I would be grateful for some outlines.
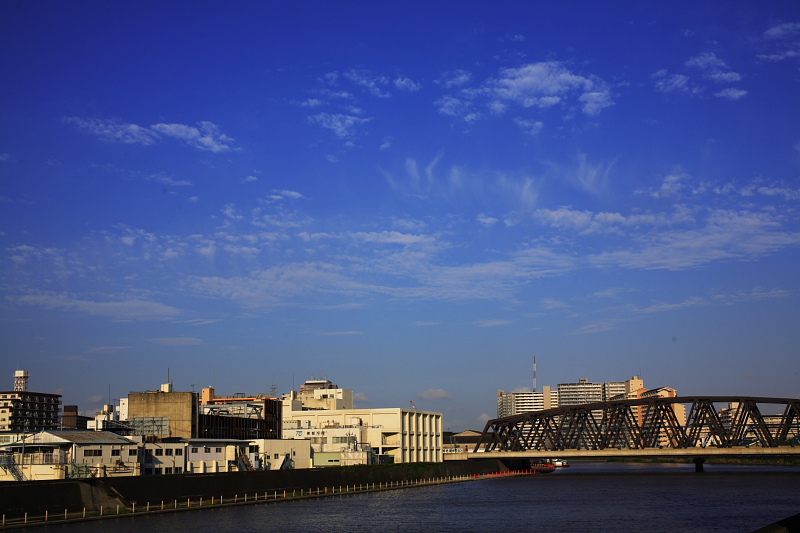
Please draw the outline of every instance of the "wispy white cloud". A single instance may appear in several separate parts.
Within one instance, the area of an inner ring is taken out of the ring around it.
[[[411,92],[416,92],[420,91],[422,87],[420,83],[414,81],[409,78],[405,77],[399,77],[394,79],[393,83],[395,87],[401,90]]]
[[[309,116],[308,121],[321,127],[333,131],[340,139],[348,139],[355,136],[357,127],[370,122],[373,118],[363,118],[355,116],[338,113],[331,114],[324,112],[316,115]]]
[[[365,393],[361,392],[355,392],[353,398],[355,403],[356,402],[370,402],[371,400]]]
[[[485,108],[489,115],[498,116],[504,114],[510,106],[523,111],[543,111],[556,107],[568,110],[572,107],[580,108],[585,115],[596,116],[604,109],[614,105],[610,85],[596,75],[584,75],[572,71],[564,63],[556,61],[544,61],[500,70],[496,76],[488,79],[475,88],[466,86],[472,79],[463,71],[448,73],[439,83],[445,88],[459,89],[456,93],[445,94],[434,102],[440,113],[460,118],[471,124],[487,115],[480,109]],[[530,131],[539,122],[525,117],[517,117],[518,123]]]
[[[732,305],[744,302],[771,299],[784,298],[792,296],[794,292],[783,289],[769,289],[762,287],[756,287],[751,289],[725,293],[721,292],[715,293],[712,298],[717,303],[722,303],[728,305]]]
[[[549,61],[529,64],[518,68],[502,69],[497,77],[488,81],[482,88],[481,92],[488,92],[492,98],[513,102],[524,108],[534,107],[544,109],[551,107],[570,97],[575,97],[581,102],[584,113],[596,116],[602,109],[613,105],[609,86],[601,79],[595,75],[585,76],[574,73],[562,63],[554,61]]]
[[[93,347],[87,350],[87,353],[114,353],[125,350],[132,349],[132,346],[96,346],[98,347]]]
[[[220,131],[217,125],[208,121],[202,121],[198,123],[198,127],[174,123],[170,124],[162,123],[155,124],[149,127],[144,127],[134,124],[120,122],[116,120],[83,118],[79,117],[64,117],[64,122],[88,131],[106,141],[129,144],[152,145],[163,137],[168,137],[180,140],[195,148],[216,153],[231,150],[234,139]]]
[[[748,260],[772,254],[783,247],[800,245],[800,233],[782,229],[779,221],[769,214],[764,213],[723,210],[711,210],[703,224],[693,228],[665,230],[654,238],[643,241],[641,247],[626,250],[601,252],[588,257],[589,263],[600,268],[613,266],[627,268],[681,270],[695,268],[712,262],[730,260]]]
[[[571,307],[564,301],[552,298],[542,299],[539,303],[539,308],[546,310],[562,310]]]
[[[732,100],[738,100],[742,98],[748,94],[748,91],[740,89],[734,88],[727,88],[722,90],[715,93],[715,96]]]
[[[476,220],[481,224],[487,227],[490,227],[494,225],[498,222],[498,219],[493,217],[488,216],[482,213],[477,215]]]
[[[609,318],[607,319],[601,319],[587,323],[577,329],[575,333],[580,335],[587,334],[596,334],[619,329],[626,321],[622,319]]]
[[[115,301],[95,301],[75,298],[67,294],[50,292],[40,292],[17,296],[10,296],[6,298],[20,304],[39,306],[49,309],[64,309],[116,320],[161,320],[174,318],[180,314],[178,310],[172,307],[155,302],[132,298],[127,300]]]
[[[793,38],[796,36],[800,37],[800,22],[789,22],[787,23],[783,23],[770,28],[764,32],[764,37],[768,39],[782,39]]]
[[[154,144],[159,137],[157,133],[149,128],[139,126],[134,124],[124,123],[114,120],[95,119],[76,117],[66,117],[62,120],[67,123],[88,131],[104,140],[109,141],[127,144],[133,144],[150,145]]]
[[[387,92],[382,88],[389,84],[389,78],[381,74],[377,74],[365,69],[352,68],[342,74],[344,77],[355,84],[364,88],[373,96],[380,98],[388,98],[392,96]]]
[[[473,323],[476,325],[483,328],[490,327],[495,327],[508,325],[512,323],[510,320],[500,319],[487,319],[485,320],[479,320]]]
[[[508,34],[504,36],[499,38],[498,37],[498,42],[524,42],[526,37],[522,34]]]
[[[161,345],[170,346],[193,346],[205,344],[203,340],[195,338],[187,337],[171,337],[167,338],[154,338],[150,340]]]
[[[697,73],[701,79],[718,84],[729,84],[741,81],[742,77],[740,73],[735,72],[720,58],[713,52],[706,52],[688,59],[684,65],[695,78],[693,82],[687,74],[670,74],[665,68],[654,73],[651,77],[657,91],[664,93],[680,93],[690,95],[700,95],[703,91],[703,84],[697,82]],[[737,101],[748,93],[745,90],[731,87],[715,92],[715,96]]]
[[[762,44],[764,52],[756,56],[759,60],[770,62],[778,62],[783,60],[800,58],[800,22],[787,22],[772,27],[765,31],[763,35]]]
[[[472,80],[472,74],[468,71],[459,69],[454,71],[449,71],[442,74],[440,78],[436,83],[447,89],[464,86]]]
[[[174,187],[180,187],[191,186],[194,184],[189,180],[181,180],[175,179],[169,176],[162,173],[150,175],[144,178],[149,181],[155,182]]]
[[[182,124],[167,124],[161,123],[151,126],[151,129],[165,136],[179,139],[196,148],[202,150],[214,152],[223,152],[231,149],[231,145],[234,139],[223,133],[219,129],[214,123],[206,121],[202,121],[198,123],[199,128]]]
[[[700,92],[699,88],[691,84],[688,76],[681,74],[670,74],[667,70],[663,69],[658,71],[651,76],[657,91],[664,93],[674,93],[696,94]]]
[[[643,308],[634,309],[636,312],[648,314],[652,313],[683,310],[682,309],[707,305],[708,303],[706,299],[699,297],[692,297],[680,302],[673,303],[661,302],[655,303]]]
[[[418,397],[425,400],[436,400],[451,399],[452,395],[443,389],[429,389],[422,392],[417,393]]]

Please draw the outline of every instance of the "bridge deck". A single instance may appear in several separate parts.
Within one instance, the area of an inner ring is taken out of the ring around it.
[[[592,459],[650,457],[684,457],[688,458],[703,457],[776,456],[800,456],[800,447],[794,446],[784,446],[769,448],[743,446],[739,447],[722,448],[718,447],[676,448],[615,449],[593,450],[532,450],[512,451],[464,452],[444,454],[444,461],[454,461],[474,459],[491,459],[518,458],[539,459],[543,460],[552,458],[567,459]]]

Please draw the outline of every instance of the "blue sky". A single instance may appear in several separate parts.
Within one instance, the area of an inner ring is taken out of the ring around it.
[[[179,391],[214,385],[221,394],[288,391],[313,377],[325,377],[357,393],[359,407],[411,406],[444,413],[447,430],[480,429],[496,412],[496,391],[532,387],[532,357],[538,356],[538,386],[579,380],[610,381],[641,375],[648,387],[673,386],[682,394],[738,394],[797,398],[800,393],[800,7],[797,2],[633,2],[616,4],[501,2],[23,2],[0,3],[0,289],[0,375],[10,389],[15,368],[28,369],[33,390],[57,392],[87,412],[132,390],[153,389],[170,377]]]

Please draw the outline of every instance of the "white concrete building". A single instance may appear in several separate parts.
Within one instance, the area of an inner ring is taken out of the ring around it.
[[[311,443],[308,439],[296,438],[298,439],[261,439],[250,441],[250,459],[253,466],[256,470],[306,469],[313,467]]]
[[[380,456],[390,456],[393,462],[442,462],[442,438],[443,426],[441,413],[398,408],[384,409],[354,409],[332,410],[283,411],[283,436],[287,439],[299,438],[311,439],[312,446],[319,446],[322,451],[326,447],[347,446],[350,441],[344,443],[341,439],[359,438],[359,444],[368,445]]]

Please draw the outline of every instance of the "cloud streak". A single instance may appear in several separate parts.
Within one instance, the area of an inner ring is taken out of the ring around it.
[[[221,132],[218,126],[208,121],[201,121],[195,126],[174,123],[170,124],[160,123],[147,127],[143,127],[138,125],[109,119],[97,119],[77,117],[64,117],[63,122],[89,132],[105,141],[125,144],[152,145],[164,138],[171,138],[179,140],[196,149],[218,153],[232,150],[233,138]]]

